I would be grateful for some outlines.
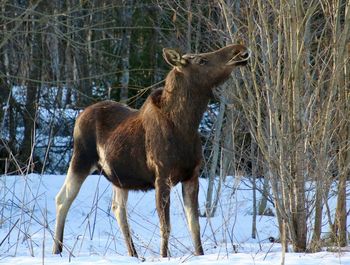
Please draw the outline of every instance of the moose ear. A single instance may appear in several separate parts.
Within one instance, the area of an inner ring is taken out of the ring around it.
[[[167,48],[164,48],[163,51],[163,57],[168,64],[174,67],[181,67],[186,65],[187,64],[187,60],[186,59],[182,57],[181,53],[176,50]]]

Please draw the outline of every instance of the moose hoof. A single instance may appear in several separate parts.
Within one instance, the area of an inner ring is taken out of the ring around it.
[[[53,247],[53,252],[51,253],[55,254],[58,254],[62,253],[62,245],[60,244],[55,243],[55,245]]]
[[[202,246],[200,246],[200,248],[199,246],[197,250],[196,248],[195,255],[197,256],[204,255],[204,252]]]

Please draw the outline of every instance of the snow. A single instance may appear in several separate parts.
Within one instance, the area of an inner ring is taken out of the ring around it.
[[[40,175],[33,174],[26,176],[0,176],[0,183],[0,257],[0,264],[128,264],[189,264],[194,265],[217,264],[221,265],[228,264],[281,264],[281,246],[277,243],[269,243],[268,236],[279,237],[275,217],[259,216],[257,220],[258,239],[251,239],[251,191],[243,185],[238,190],[234,190],[234,178],[228,178],[224,187],[216,217],[208,219],[204,217],[200,218],[203,245],[206,255],[198,257],[192,255],[193,248],[183,209],[181,195],[181,185],[174,187],[171,196],[171,221],[172,227],[170,245],[171,258],[159,258],[159,236],[158,217],[155,209],[154,192],[130,192],[128,204],[129,220],[135,245],[141,259],[128,257],[124,242],[116,221],[110,211],[111,199],[111,187],[103,176],[94,175],[87,178],[71,208],[67,218],[64,240],[66,248],[61,256],[51,254],[53,232],[55,217],[55,204],[54,199],[62,184],[65,176],[59,175]],[[350,264],[350,252],[328,252],[324,251],[315,254],[297,253],[286,253],[286,265]],[[201,179],[200,204],[203,208],[207,184],[206,180]]]

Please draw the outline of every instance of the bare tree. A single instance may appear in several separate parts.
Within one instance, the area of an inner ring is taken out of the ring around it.
[[[326,1],[312,1],[308,2],[290,1],[262,2],[250,2],[249,9],[244,7],[248,2],[241,3],[242,16],[254,19],[237,20],[238,24],[248,36],[249,43],[254,55],[251,65],[251,74],[241,73],[246,77],[243,84],[236,82],[235,87],[227,97],[239,103],[249,124],[252,139],[256,142],[268,169],[266,175],[270,180],[282,239],[290,240],[295,251],[305,251],[307,247],[307,219],[314,215],[311,211],[314,199],[305,197],[310,188],[316,190],[314,246],[320,243],[320,229],[323,203],[327,197],[332,169],[335,160],[339,178],[338,217],[335,227],[341,227],[338,242],[340,246],[344,240],[340,234],[347,231],[344,225],[345,215],[344,211],[345,185],[342,173],[349,174],[345,165],[349,146],[345,113],[349,113],[348,106],[339,98],[346,99],[348,95],[341,91],[346,88],[344,80],[348,58],[344,52],[349,34],[347,19],[349,6],[345,1],[338,1],[333,7]],[[314,180],[307,190],[306,182]],[[333,26],[337,23],[339,29],[334,31]],[[228,3],[221,1],[222,6]],[[336,107],[333,102],[339,102]]]

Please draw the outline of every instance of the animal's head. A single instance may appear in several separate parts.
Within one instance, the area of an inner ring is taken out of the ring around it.
[[[218,85],[228,79],[233,69],[237,66],[246,65],[251,53],[249,49],[242,45],[239,44],[235,45],[229,45],[213,52],[197,54],[186,54],[182,55],[179,51],[167,48],[163,49],[163,56],[166,62],[173,67],[175,71],[182,73],[185,78],[189,81],[191,86],[204,88],[205,89],[212,88]]]

